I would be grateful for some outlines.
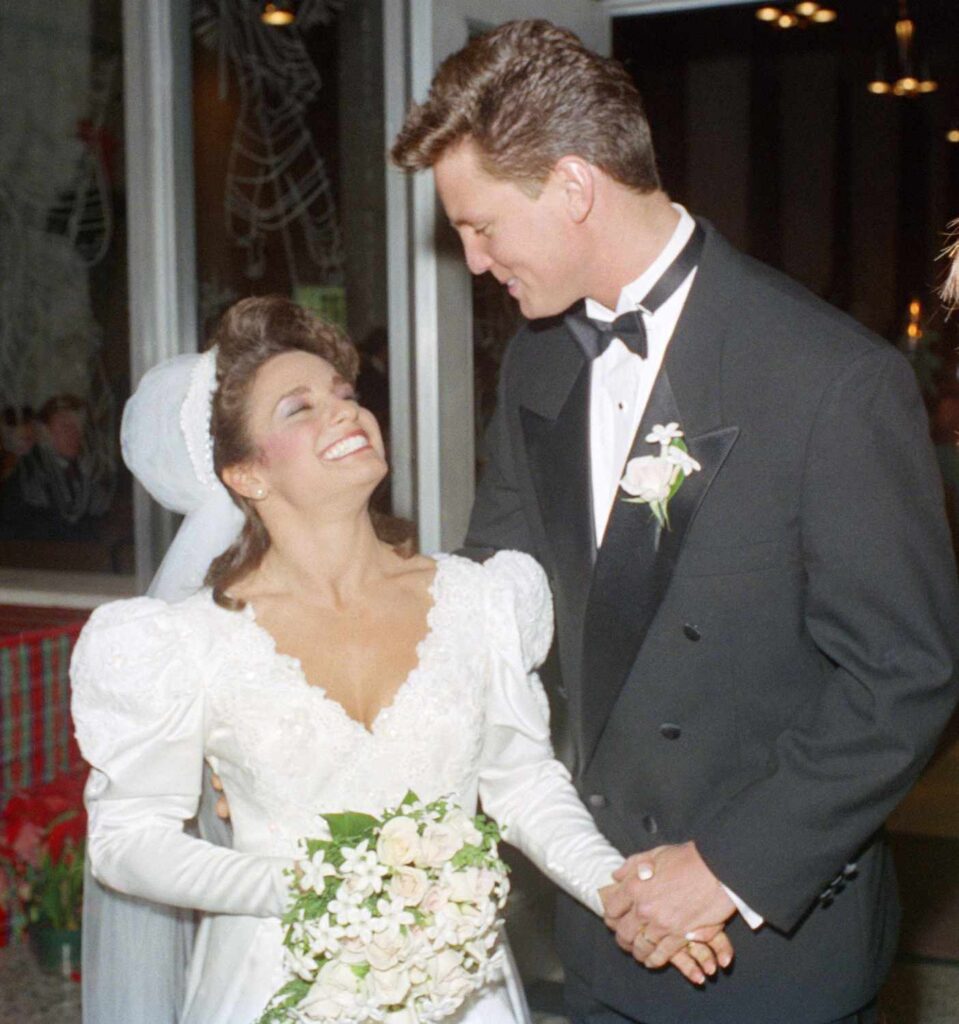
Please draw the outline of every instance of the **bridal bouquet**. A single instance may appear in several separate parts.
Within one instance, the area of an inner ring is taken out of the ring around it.
[[[302,858],[291,884],[293,903],[284,917],[286,966],[294,977],[275,994],[257,1024],[300,1024],[318,1020],[351,1023],[413,1024],[437,1021],[453,1013],[471,993],[483,987],[500,974],[503,954],[497,945],[509,886],[506,865],[498,858],[498,826],[482,815],[471,817],[445,797],[425,805],[411,791],[397,808],[384,811],[379,818],[354,812],[323,815],[329,826],[330,839],[313,838],[302,841]]]

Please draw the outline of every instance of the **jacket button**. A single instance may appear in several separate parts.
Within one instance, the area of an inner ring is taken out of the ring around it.
[[[687,639],[693,642],[698,642],[701,638],[701,632],[694,624],[686,623],[683,627],[683,633]]]
[[[651,815],[645,815],[642,819],[642,825],[645,831],[649,834],[656,834],[659,829],[656,819]]]
[[[560,685],[556,687],[556,692],[559,697],[564,700],[568,700],[568,694],[567,690],[565,686]]]
[[[675,740],[680,738],[682,734],[681,728],[677,725],[670,723],[664,723],[660,726],[659,730],[662,737],[668,740]]]
[[[605,796],[601,794],[592,794],[588,796],[588,803],[591,807],[599,809],[607,807],[608,802]]]

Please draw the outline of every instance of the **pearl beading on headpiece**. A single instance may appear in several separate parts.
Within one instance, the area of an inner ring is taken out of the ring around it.
[[[220,485],[214,469],[213,450],[213,440],[211,435],[212,397],[216,387],[216,348],[201,353],[192,371],[187,392],[180,410],[180,424],[190,461],[197,478],[201,484],[212,489]]]

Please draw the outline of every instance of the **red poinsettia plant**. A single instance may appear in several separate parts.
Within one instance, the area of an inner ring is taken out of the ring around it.
[[[30,924],[45,923],[56,929],[77,929],[80,925],[86,821],[82,798],[83,777],[65,776],[51,782],[18,792],[10,798],[0,813],[0,916],[5,916],[16,932]]]

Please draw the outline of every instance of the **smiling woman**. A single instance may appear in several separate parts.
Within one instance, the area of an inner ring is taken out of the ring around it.
[[[210,568],[207,588],[172,586],[163,597],[118,602],[98,608],[81,634],[71,668],[78,743],[93,772],[85,792],[90,813],[89,860],[96,882],[128,896],[203,912],[181,1013],[182,1024],[249,1024],[260,1019],[282,976],[293,995],[323,981],[302,958],[285,958],[283,917],[302,880],[320,869],[312,844],[343,811],[375,816],[415,791],[427,807],[442,797],[473,815],[479,801],[535,863],[598,916],[604,910],[600,893],[623,858],[603,839],[550,746],[547,700],[535,672],[551,645],[552,604],[544,572],[528,555],[503,551],[482,565],[451,555],[405,557],[374,528],[369,499],[388,469],[376,418],[358,404],[352,388],[357,356],[342,334],[285,299],[246,299],[227,312],[211,352],[176,359],[147,373],[125,415],[126,452],[157,444],[168,458],[133,458],[151,494],[197,495],[205,510],[200,541],[192,547],[176,539],[182,576],[236,538]],[[401,1003],[415,969],[423,974],[438,1000],[450,969],[421,930],[404,934],[400,962],[350,982],[364,1000],[371,987],[394,978],[393,999]],[[456,1024],[517,1024],[528,1019],[520,989],[472,963],[463,967],[477,993],[455,1016]],[[206,763],[219,776],[231,811],[232,849],[186,835],[182,824],[196,815]],[[145,976],[156,963],[135,963],[143,947],[103,927],[96,945],[110,957],[103,970],[87,972],[103,1000],[126,981],[114,953],[124,949],[128,976]],[[359,903],[333,911],[336,929],[356,926]],[[338,1020],[374,1020],[352,1004]],[[372,940],[360,931],[353,952],[365,956]],[[365,908],[377,892],[349,888]],[[483,929],[499,929],[495,913]]]
[[[321,501],[328,497],[329,483],[310,470],[362,449],[370,454],[368,472],[374,488],[387,472],[382,439],[374,416],[356,403],[354,385],[359,367],[358,354],[344,333],[284,297],[270,296],[241,300],[226,312],[212,340],[217,352],[217,390],[212,404],[211,421],[214,469],[230,487],[231,496],[244,514],[244,527],[234,544],[212,562],[206,578],[217,602],[228,608],[240,608],[243,603],[227,594],[229,588],[259,566],[270,545],[270,536],[261,514],[281,503]],[[394,542],[406,538],[411,531],[385,516],[373,520],[384,528],[377,533]],[[328,448],[346,444],[350,451],[318,451],[324,440]],[[366,443],[357,446],[357,436]]]

